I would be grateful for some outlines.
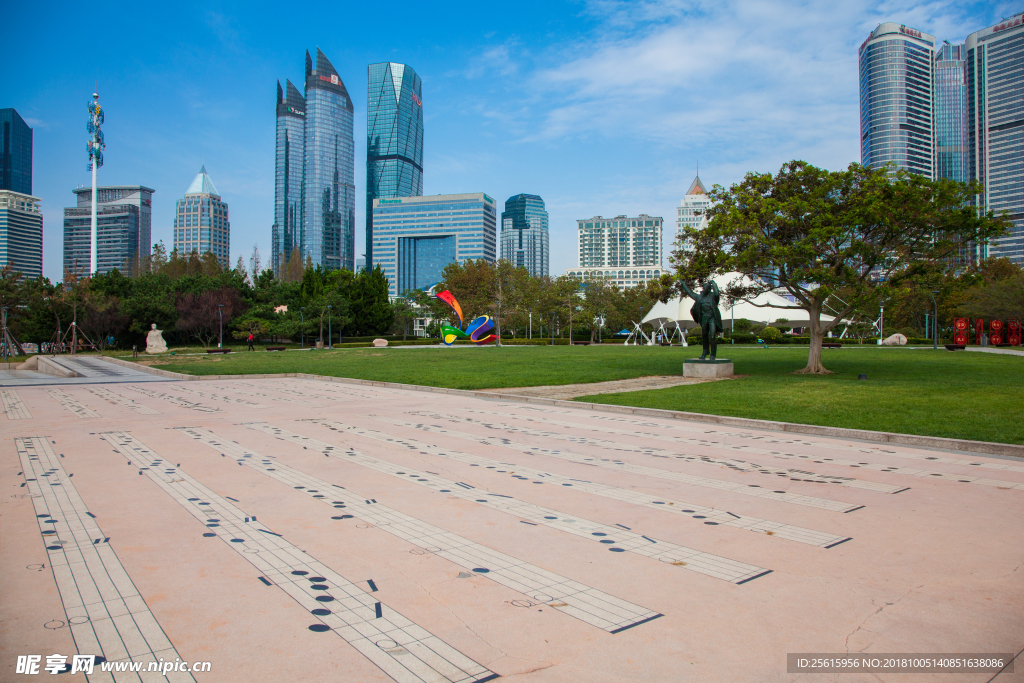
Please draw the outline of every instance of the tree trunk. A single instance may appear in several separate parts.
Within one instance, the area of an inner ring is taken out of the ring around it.
[[[821,375],[834,374],[823,366],[821,356],[823,339],[825,332],[822,328],[820,318],[821,310],[823,302],[815,298],[808,310],[810,338],[808,359],[807,366],[801,370],[795,372],[794,374],[816,374]]]

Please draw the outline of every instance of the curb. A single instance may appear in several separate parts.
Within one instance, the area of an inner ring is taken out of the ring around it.
[[[473,397],[614,413],[707,423],[780,432],[936,449],[995,455],[1024,460],[1024,445],[1009,444],[823,426],[658,409],[561,400],[473,390],[465,390],[405,384],[382,381],[324,376],[305,373],[240,374],[224,375],[187,375],[153,368],[114,358],[104,357],[108,361],[172,379],[197,381],[204,380],[299,378],[331,382]]]

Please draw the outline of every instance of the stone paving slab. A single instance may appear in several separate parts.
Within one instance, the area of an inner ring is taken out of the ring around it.
[[[716,380],[712,379],[675,376],[652,376],[636,378],[590,383],[546,386],[485,389],[479,391],[491,393],[568,400],[582,396],[610,393],[620,393],[695,384]]]
[[[925,681],[921,674],[787,674],[786,653],[1019,653],[1024,645],[1024,466],[1006,459],[664,418],[597,412],[580,408],[299,378],[168,381],[151,374],[145,384],[94,376],[94,383],[4,387],[0,434],[0,681],[37,680],[13,673],[18,655],[99,654],[112,661],[180,660],[212,664],[196,681],[482,681],[498,677],[529,681]],[[1024,681],[1024,662],[1012,673],[957,673],[941,681]],[[59,680],[87,680],[69,672]],[[192,680],[176,671],[169,680]]]

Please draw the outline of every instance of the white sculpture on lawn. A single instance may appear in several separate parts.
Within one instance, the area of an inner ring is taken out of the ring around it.
[[[162,331],[157,329],[155,322],[151,326],[151,331],[147,334],[146,353],[153,354],[167,352],[167,346],[165,341],[162,337]]]

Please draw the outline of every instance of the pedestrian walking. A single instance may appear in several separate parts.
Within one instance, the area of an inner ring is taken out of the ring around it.
[[[247,337],[248,343],[248,350],[250,351],[254,351],[254,336],[251,332]]]

